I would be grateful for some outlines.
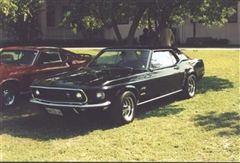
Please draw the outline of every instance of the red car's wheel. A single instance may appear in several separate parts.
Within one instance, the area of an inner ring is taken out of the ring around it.
[[[1,96],[0,105],[2,110],[10,107],[14,105],[16,101],[16,97],[17,93],[16,94],[16,89],[9,87],[5,86],[7,87],[4,87],[0,89],[1,90],[1,94],[0,92]]]

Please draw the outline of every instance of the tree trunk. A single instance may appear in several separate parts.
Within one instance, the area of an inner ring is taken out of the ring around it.
[[[148,9],[148,28],[151,29],[152,29],[152,24],[150,15],[150,11],[149,10],[151,9]]]
[[[83,38],[88,39],[89,39],[89,35],[87,30],[84,26],[82,20],[79,24],[78,22],[78,32],[79,30],[82,34]]]
[[[134,18],[128,34],[127,39],[127,44],[131,45],[132,44],[133,44],[135,33],[137,28],[139,24],[139,22],[144,13],[146,9],[146,6],[143,6],[139,7],[139,8]]]
[[[121,42],[122,41],[122,37],[118,27],[118,25],[114,17],[112,17],[112,25],[113,29],[118,41]]]

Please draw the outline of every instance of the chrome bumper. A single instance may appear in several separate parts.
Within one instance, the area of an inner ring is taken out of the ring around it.
[[[31,99],[30,102],[36,104],[52,107],[61,107],[65,108],[63,107],[70,108],[98,108],[109,107],[111,103],[110,101],[102,102],[104,103],[94,104],[84,104],[80,105],[68,103],[60,103],[48,101],[43,100]]]

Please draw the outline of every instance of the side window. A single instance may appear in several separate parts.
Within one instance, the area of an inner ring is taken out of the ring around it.
[[[53,63],[61,62],[63,60],[61,60],[59,52],[53,51],[44,51],[46,52],[41,52],[37,62],[40,64],[44,64]]]
[[[156,69],[168,67],[172,66],[177,63],[177,60],[170,51],[158,51],[160,52],[155,52],[152,54],[151,63],[151,68]]]

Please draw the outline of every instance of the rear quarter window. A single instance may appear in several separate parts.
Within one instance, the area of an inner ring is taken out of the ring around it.
[[[176,64],[177,62],[177,58],[171,53],[173,52],[167,51],[157,51],[152,54],[151,63],[151,68],[163,68],[172,66]]]

